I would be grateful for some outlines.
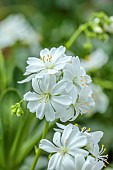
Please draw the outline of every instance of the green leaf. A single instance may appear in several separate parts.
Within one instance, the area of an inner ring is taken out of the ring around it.
[[[1,165],[3,166],[7,166],[9,162],[8,163],[9,159],[8,161],[9,152],[12,142],[14,139],[14,137],[16,133],[16,129],[18,126],[18,118],[15,116],[14,118],[11,114],[11,110],[10,108],[12,104],[21,100],[21,98],[17,90],[12,88],[10,88],[6,90],[2,95],[0,99],[0,109],[1,107],[0,112],[0,148],[1,152],[0,153],[0,167]]]
[[[5,89],[6,85],[6,76],[5,69],[4,58],[0,49],[0,91],[3,91]]]
[[[23,77],[23,72],[19,67],[15,67],[13,73],[13,83],[14,87],[18,89],[22,94],[24,94],[28,91],[29,91],[31,86],[30,83],[27,83],[23,85],[18,83],[18,81],[20,81],[26,78],[25,77],[24,75]]]

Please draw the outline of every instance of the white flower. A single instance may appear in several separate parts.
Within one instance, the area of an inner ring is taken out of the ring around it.
[[[18,83],[20,83],[29,82],[33,77],[37,78],[41,78],[43,75],[48,74],[55,74],[59,72],[59,71],[63,69],[67,62],[69,62],[71,60],[70,56],[67,56],[63,53],[65,53],[65,47],[61,46],[58,48],[51,48],[49,51],[46,47],[44,50],[41,50],[40,55],[40,59],[33,57],[29,57],[27,63],[30,64],[26,67],[26,71],[24,75],[25,75],[29,76],[24,80]]]
[[[102,169],[104,165],[105,164],[101,161],[96,161],[93,157],[89,156],[88,156],[86,160],[85,159],[83,155],[79,154],[75,156],[75,163],[73,164],[71,164],[70,169],[73,170],[102,170]]]
[[[98,131],[89,133],[86,131],[82,133],[84,134],[82,135],[86,135],[87,139],[87,143],[86,148],[93,156],[94,158],[95,156],[95,160],[98,161],[103,161],[104,163],[108,163],[107,161],[108,155],[101,155],[106,151],[106,147],[105,149],[103,144],[101,149],[100,150],[99,144],[98,144],[103,136],[103,132],[102,131]]]
[[[32,27],[25,18],[22,14],[12,15],[14,14],[10,15],[6,18],[0,22],[0,47],[3,48],[13,46],[17,41],[21,41],[26,44],[31,44],[29,45],[35,44],[35,46],[38,42],[38,36]]]
[[[91,83],[91,79],[90,76],[86,75],[85,69],[84,68],[80,66],[80,61],[78,57],[75,58],[74,56],[72,59],[72,63],[66,65],[64,69],[64,75],[63,80],[65,83],[66,88],[68,92],[71,92],[77,94],[80,90],[82,88],[88,84]]]
[[[68,120],[72,121],[76,119],[79,115],[80,114],[85,114],[89,112],[90,108],[94,106],[95,105],[94,101],[92,97],[92,92],[90,88],[91,87],[85,86],[79,93],[77,97],[76,95],[73,91],[71,94],[72,99],[72,103],[67,110],[62,113],[63,114],[58,113],[57,116],[58,119],[59,117],[62,122],[66,122]]]
[[[29,102],[27,106],[27,107],[30,111],[31,112],[36,112],[36,117],[40,119],[42,119],[44,116],[45,115],[47,121],[54,121],[55,119],[55,114],[57,114],[57,110],[58,111],[62,113],[62,110],[66,107],[72,103],[71,97],[70,97],[67,95],[61,94],[60,83],[57,83],[56,85],[56,78],[54,75],[48,76],[50,75],[47,75],[42,78],[44,79],[38,79],[33,78],[32,82],[32,86],[35,92],[27,92],[24,96],[24,100]]]
[[[108,32],[109,33],[113,33],[113,16],[110,16],[109,19],[110,23],[108,24],[104,24],[104,30]]]
[[[84,59],[81,60],[81,65],[87,70],[85,71],[89,71],[93,69],[99,69],[100,68],[107,63],[108,59],[108,55],[102,50],[104,49],[100,49],[100,48],[92,52],[89,56]]]
[[[41,140],[39,147],[47,152],[52,153],[54,153],[51,157],[49,161],[48,168],[48,170],[69,170],[71,165],[72,163],[73,165],[75,155],[77,154],[81,154],[85,156],[88,155],[88,152],[82,148],[86,145],[87,141],[86,137],[82,135],[77,126],[74,127],[72,124],[70,124],[66,126],[62,133],[60,132],[55,132],[53,139],[53,144],[49,141],[45,139]]]
[[[105,113],[107,109],[109,104],[109,100],[108,96],[104,93],[101,87],[101,86],[94,84],[91,85],[91,86],[93,93],[93,95],[92,95],[95,102],[95,106],[90,109],[89,114],[100,112],[98,113]]]

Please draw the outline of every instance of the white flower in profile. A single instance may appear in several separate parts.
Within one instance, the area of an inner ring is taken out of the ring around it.
[[[59,111],[62,113],[62,110],[66,107],[72,103],[72,101],[71,97],[65,94],[62,94],[60,88],[60,83],[57,83],[56,85],[56,79],[55,75],[47,75],[42,78],[44,79],[38,79],[33,78],[32,83],[33,90],[36,92],[27,92],[24,96],[24,100],[27,101],[28,101],[27,107],[32,113],[36,112],[36,117],[40,119],[42,119],[44,116],[45,115],[47,121],[54,121],[55,119],[55,113],[56,115],[58,110]]]
[[[105,166],[104,165],[103,161],[96,161],[95,158],[94,158],[90,156],[86,157],[88,158],[86,160],[83,155],[79,154],[78,153],[75,157],[75,161],[74,164],[71,164],[70,169],[73,170],[103,170],[101,169]]]
[[[86,144],[87,143],[87,139],[86,136],[81,135],[81,132],[80,132],[78,127],[76,125],[74,128],[72,124],[68,124],[62,132],[55,132],[53,139],[53,143],[45,139],[41,140],[39,147],[43,150],[44,150],[49,153],[53,153],[53,154],[50,159],[49,162],[48,166],[48,170],[69,170],[71,165],[72,163],[73,165],[75,155],[78,154],[82,154],[83,156],[87,156],[88,154],[88,152],[84,149],[83,148]]]
[[[63,122],[66,122],[68,120],[72,121],[76,119],[81,113],[81,115],[83,114],[87,114],[91,108],[92,106],[93,108],[95,104],[93,99],[92,96],[92,92],[90,87],[86,86],[83,88],[82,89],[76,97],[76,95],[73,91],[71,94],[72,99],[72,103],[68,108],[68,109],[61,114],[59,113],[57,114],[57,118],[61,118],[59,119]]]
[[[61,46],[58,48],[51,48],[49,51],[46,47],[44,50],[41,50],[40,55],[40,59],[35,57],[29,57],[27,62],[28,64],[28,66],[26,68],[26,72],[23,74],[29,76],[24,80],[18,83],[22,83],[29,82],[32,78],[36,77],[34,78],[40,78],[44,76],[42,75],[49,74],[55,74],[59,72],[59,71],[63,69],[67,62],[68,62],[72,59],[71,58],[70,56],[67,56],[63,53],[65,53],[65,47]]]
[[[105,149],[103,144],[101,150],[98,144],[96,146],[95,144],[93,150],[92,154],[95,158],[97,161],[99,161],[97,160],[103,161],[103,162],[108,164],[107,160],[108,158],[108,153],[107,155],[103,155],[103,154],[106,150],[106,147]]]
[[[39,36],[32,27],[29,23],[24,16],[25,15],[19,14],[15,14],[17,15],[11,14],[13,15],[10,15],[0,22],[0,47],[3,48],[10,47],[14,45],[17,41],[20,41],[26,44],[32,45],[33,44],[37,44],[39,40]]]
[[[103,132],[101,131],[89,132],[86,130],[87,131],[83,131],[83,135],[86,135],[87,139],[87,143],[86,147],[89,152],[92,153],[93,153],[94,148],[97,144],[98,146],[98,144],[103,136]]]
[[[110,23],[108,24],[104,24],[104,30],[108,32],[109,33],[113,33],[113,16],[110,16],[109,19]]]
[[[92,92],[93,90],[93,95],[92,95],[95,102],[95,106],[94,107],[90,109],[89,114],[90,115],[94,113],[98,113],[97,112],[101,113],[105,113],[107,110],[109,104],[109,100],[108,96],[104,93],[101,87],[101,86],[95,84],[91,84]]]
[[[84,134],[82,135],[86,135],[87,139],[87,142],[86,149],[92,154],[96,161],[103,161],[104,163],[108,163],[107,161],[108,155],[101,155],[106,151],[106,147],[105,149],[103,144],[101,149],[100,150],[99,144],[98,144],[103,136],[103,132],[102,131],[98,131],[89,133],[86,131],[82,133]]]
[[[105,53],[103,49],[99,48],[100,49],[97,49],[94,51],[88,56],[84,59],[81,60],[81,65],[87,70],[85,71],[89,71],[95,69],[99,69],[100,68],[107,63],[108,59],[108,55]]]
[[[72,59],[72,63],[66,65],[63,71],[64,73],[63,81],[65,82],[65,85],[68,92],[71,92],[77,94],[80,90],[82,88],[87,85],[91,83],[91,79],[90,76],[86,75],[85,69],[84,68],[80,66],[80,61],[78,57],[75,58],[74,56]]]

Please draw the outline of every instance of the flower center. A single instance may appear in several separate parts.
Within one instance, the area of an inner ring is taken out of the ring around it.
[[[74,77],[73,80],[73,84],[77,84],[77,77]]]
[[[41,57],[42,61],[44,62],[47,69],[53,69],[54,65],[52,61],[52,56],[48,55]]]
[[[50,92],[49,94],[48,92],[45,96],[45,103],[48,102],[51,96]]]
[[[52,58],[52,56],[48,55],[44,56],[40,58],[42,59],[44,63],[49,62],[51,62]]]
[[[40,103],[45,102],[46,103],[50,100],[51,96],[51,94],[49,93],[44,93],[46,94],[42,94],[39,98]]]
[[[64,147],[63,147],[61,151],[62,156],[63,155],[67,153],[68,151],[68,149]]]

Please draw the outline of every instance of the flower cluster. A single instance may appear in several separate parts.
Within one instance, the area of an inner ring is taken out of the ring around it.
[[[94,101],[92,97],[92,91],[90,87],[88,86],[91,82],[91,78],[86,73],[85,68],[81,67],[79,58],[66,55],[65,52],[65,47],[61,46],[58,48],[53,48],[49,50],[46,48],[40,52],[40,59],[35,57],[30,57],[27,62],[29,64],[26,68],[26,72],[23,74],[27,76],[27,78],[26,79],[18,83],[23,83],[27,82],[32,81],[32,84],[33,92],[29,91],[24,96],[24,100],[28,102],[27,108],[32,112],[36,112],[36,117],[42,120],[45,115],[47,121],[53,121],[57,118],[61,118],[59,119],[63,122],[69,121],[68,120],[72,121],[77,118],[78,114],[84,114],[88,113],[89,109],[94,106]]]
[[[98,143],[101,139],[103,135],[103,132],[99,131],[94,132],[90,132],[89,129],[84,128],[80,131],[78,127],[74,125],[70,124],[69,124],[66,126],[57,123],[58,129],[55,129],[56,132],[55,133],[53,139],[53,143],[45,139],[41,140],[39,147],[49,153],[51,153],[50,159],[48,165],[48,170],[70,170],[68,169],[75,170],[101,170],[107,161],[107,159],[108,155],[102,155],[105,150],[104,146],[102,144],[102,148],[100,151]]]

